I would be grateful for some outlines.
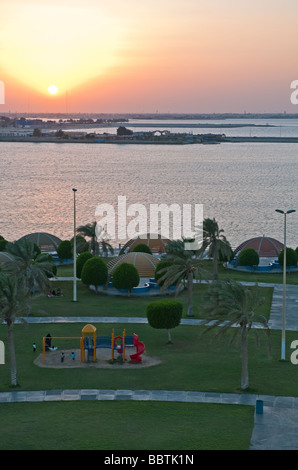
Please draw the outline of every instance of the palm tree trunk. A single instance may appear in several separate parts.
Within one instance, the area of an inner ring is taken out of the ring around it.
[[[213,280],[218,280],[218,248],[216,240],[214,243],[213,261]]]
[[[188,275],[188,283],[187,281],[188,287],[188,309],[187,316],[192,317],[194,316],[193,313],[192,297],[193,285],[193,276],[191,271]]]
[[[13,330],[13,324],[11,323],[12,324],[7,324],[8,328],[8,342],[10,354],[10,358],[11,376],[11,385],[13,386],[18,386],[17,373],[16,359],[15,348]]]
[[[168,343],[171,344],[172,344],[171,336],[170,329],[167,330],[168,334]]]
[[[248,365],[248,355],[247,334],[247,330],[246,325],[242,325],[244,326],[241,326],[242,331],[241,332],[241,351],[242,363],[241,384],[241,388],[242,390],[246,390],[249,386]]]

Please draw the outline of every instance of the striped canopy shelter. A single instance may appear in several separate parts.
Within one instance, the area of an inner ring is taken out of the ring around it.
[[[163,237],[159,234],[152,234],[148,233],[139,236],[133,239],[128,240],[121,249],[120,254],[121,255],[127,252],[131,252],[139,244],[143,244],[147,245],[150,249],[152,253],[156,253],[160,254],[165,252],[167,244],[169,240]]]
[[[240,244],[236,249],[234,253],[235,257],[239,255],[242,250],[249,248],[253,248],[258,254],[260,258],[277,258],[280,252],[284,247],[282,243],[275,239],[265,236],[261,236],[263,237],[258,237],[252,238]]]
[[[138,271],[140,277],[145,277],[147,278],[154,277],[155,271],[157,265],[160,260],[152,255],[146,253],[136,252],[131,252],[122,255],[110,261],[107,266],[108,266],[109,274],[112,275],[114,271],[120,264],[125,263],[133,264]]]
[[[62,240],[55,236],[51,234],[43,232],[35,232],[37,233],[32,233],[24,236],[20,238],[20,240],[24,239],[28,239],[34,243],[40,248],[41,252],[57,252],[57,249]]]

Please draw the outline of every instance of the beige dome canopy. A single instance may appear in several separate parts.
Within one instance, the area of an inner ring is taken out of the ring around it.
[[[136,246],[140,244],[144,244],[148,246],[152,253],[165,253],[166,246],[169,240],[167,238],[163,238],[160,234],[152,234],[148,233],[138,236],[137,238],[131,239],[125,243],[120,252],[120,255],[124,254],[126,251],[131,252]]]
[[[126,263],[133,264],[139,272],[140,277],[154,277],[156,267],[160,259],[154,257],[154,256],[146,253],[136,252],[131,252],[120,256],[110,261],[107,266],[108,266],[109,274],[112,275],[114,270],[122,263]]]

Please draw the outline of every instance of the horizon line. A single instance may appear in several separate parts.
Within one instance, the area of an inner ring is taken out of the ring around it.
[[[297,116],[298,118],[298,113],[292,113],[284,111],[282,112],[214,112],[162,112],[119,112],[121,111],[113,112],[93,112],[84,111],[62,112],[50,112],[28,111],[24,112],[20,111],[6,111],[2,113],[0,111],[0,116],[13,115],[46,115],[50,116],[57,115],[102,115],[100,116],[106,115],[147,116],[159,117],[164,116],[232,116],[269,116],[290,117]]]

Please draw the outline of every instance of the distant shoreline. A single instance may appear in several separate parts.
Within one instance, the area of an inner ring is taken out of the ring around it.
[[[40,137],[18,136],[0,136],[0,142],[25,143],[43,143],[74,144],[78,143],[83,144],[104,144],[133,145],[190,145],[199,144],[204,145],[226,143],[298,143],[298,137],[224,137],[220,140],[216,140],[216,136],[214,136],[214,140],[211,139],[203,141],[182,139],[182,140],[170,138],[165,139],[161,138],[149,139],[137,139],[121,137],[123,138],[110,138],[106,139],[100,136],[93,138],[76,138],[46,137],[47,136]]]

